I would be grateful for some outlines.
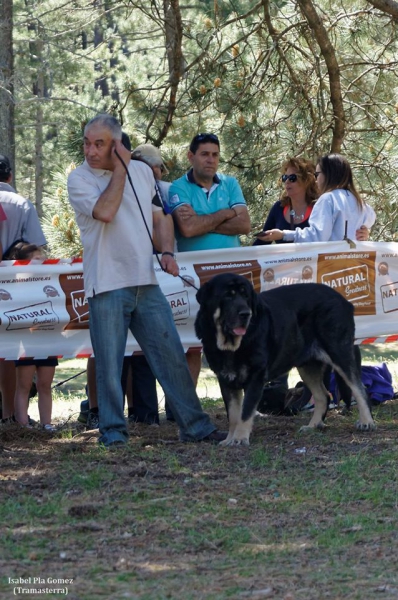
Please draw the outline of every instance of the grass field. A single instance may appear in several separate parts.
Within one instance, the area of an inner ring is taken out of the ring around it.
[[[398,484],[398,401],[389,401],[374,410],[378,430],[368,434],[355,431],[356,411],[347,416],[331,410],[325,432],[300,433],[298,429],[310,419],[304,412],[294,417],[267,417],[256,420],[250,448],[223,448],[206,444],[180,444],[176,426],[163,420],[159,428],[137,424],[130,427],[130,444],[118,452],[108,452],[97,446],[97,432],[87,432],[75,421],[84,392],[84,374],[54,389],[54,420],[63,426],[55,436],[8,426],[0,429],[0,598],[37,598],[40,590],[58,590],[40,594],[55,599],[66,595],[73,600],[107,599],[178,600],[271,599],[282,600],[398,599],[397,520]],[[208,370],[203,371],[198,392],[217,427],[227,429],[227,421],[216,382]],[[394,388],[398,390],[397,346],[366,347],[363,351],[363,364],[387,362],[394,379]],[[55,383],[85,369],[84,361],[63,361],[57,370]],[[36,417],[37,401],[32,400],[29,414]]]

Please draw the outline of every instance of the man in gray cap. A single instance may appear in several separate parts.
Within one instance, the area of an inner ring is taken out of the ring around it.
[[[133,369],[135,368],[135,391],[133,391],[133,397],[132,418],[141,412],[143,407],[147,406],[152,408],[152,414],[157,413],[158,401],[156,387],[156,380],[150,371],[149,366],[144,356],[133,357],[132,358]],[[150,166],[154,174],[159,191],[165,204],[168,204],[168,194],[171,183],[162,181],[163,175],[170,174],[163,160],[160,149],[149,143],[138,145],[132,152],[131,157],[135,160],[141,160]],[[166,419],[170,421],[175,420],[166,397],[165,404]],[[140,386],[144,391],[146,392],[140,392]],[[135,398],[137,401],[134,406]],[[134,385],[134,376],[133,378],[133,387]],[[176,244],[174,246],[176,250]]]
[[[0,220],[0,241],[3,251],[3,259],[7,259],[7,253],[18,241],[26,241],[42,247],[46,242],[35,208],[31,202],[19,195],[11,185],[12,177],[12,170],[10,161],[7,156],[0,154],[0,209],[5,216],[5,220]],[[0,388],[2,396],[2,422],[7,422],[13,419],[15,387],[15,370],[14,361],[0,361]]]
[[[152,169],[154,173],[156,180],[161,180],[163,175],[167,175],[169,172],[166,167],[164,163],[162,158],[160,149],[156,147],[151,144],[141,144],[135,148],[132,152],[132,159],[140,159],[147,163]]]

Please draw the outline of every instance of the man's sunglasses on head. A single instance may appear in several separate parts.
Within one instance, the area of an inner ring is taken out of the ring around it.
[[[217,136],[217,135],[210,133],[199,133],[194,137],[193,142],[202,142],[206,140],[219,144],[219,140]]]

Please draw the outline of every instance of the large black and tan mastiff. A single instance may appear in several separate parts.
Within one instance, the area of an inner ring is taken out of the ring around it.
[[[354,344],[354,307],[337,292],[322,284],[293,284],[257,294],[248,280],[242,276],[226,273],[214,277],[202,286],[196,296],[200,307],[195,323],[196,334],[203,344],[203,349],[210,367],[217,376],[229,419],[229,434],[223,445],[248,445],[256,408],[261,398],[264,384],[296,367],[302,379],[312,392],[315,404],[314,413],[307,428],[322,428],[327,411],[329,397],[323,382],[323,375],[326,365],[330,365],[351,390],[359,408],[359,419],[355,426],[361,430],[369,430],[375,427],[361,380]]]

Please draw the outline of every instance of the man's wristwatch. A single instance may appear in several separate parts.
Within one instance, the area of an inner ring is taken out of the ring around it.
[[[162,256],[172,256],[170,257],[175,258],[175,256],[173,252],[165,251],[166,252],[162,252]]]

